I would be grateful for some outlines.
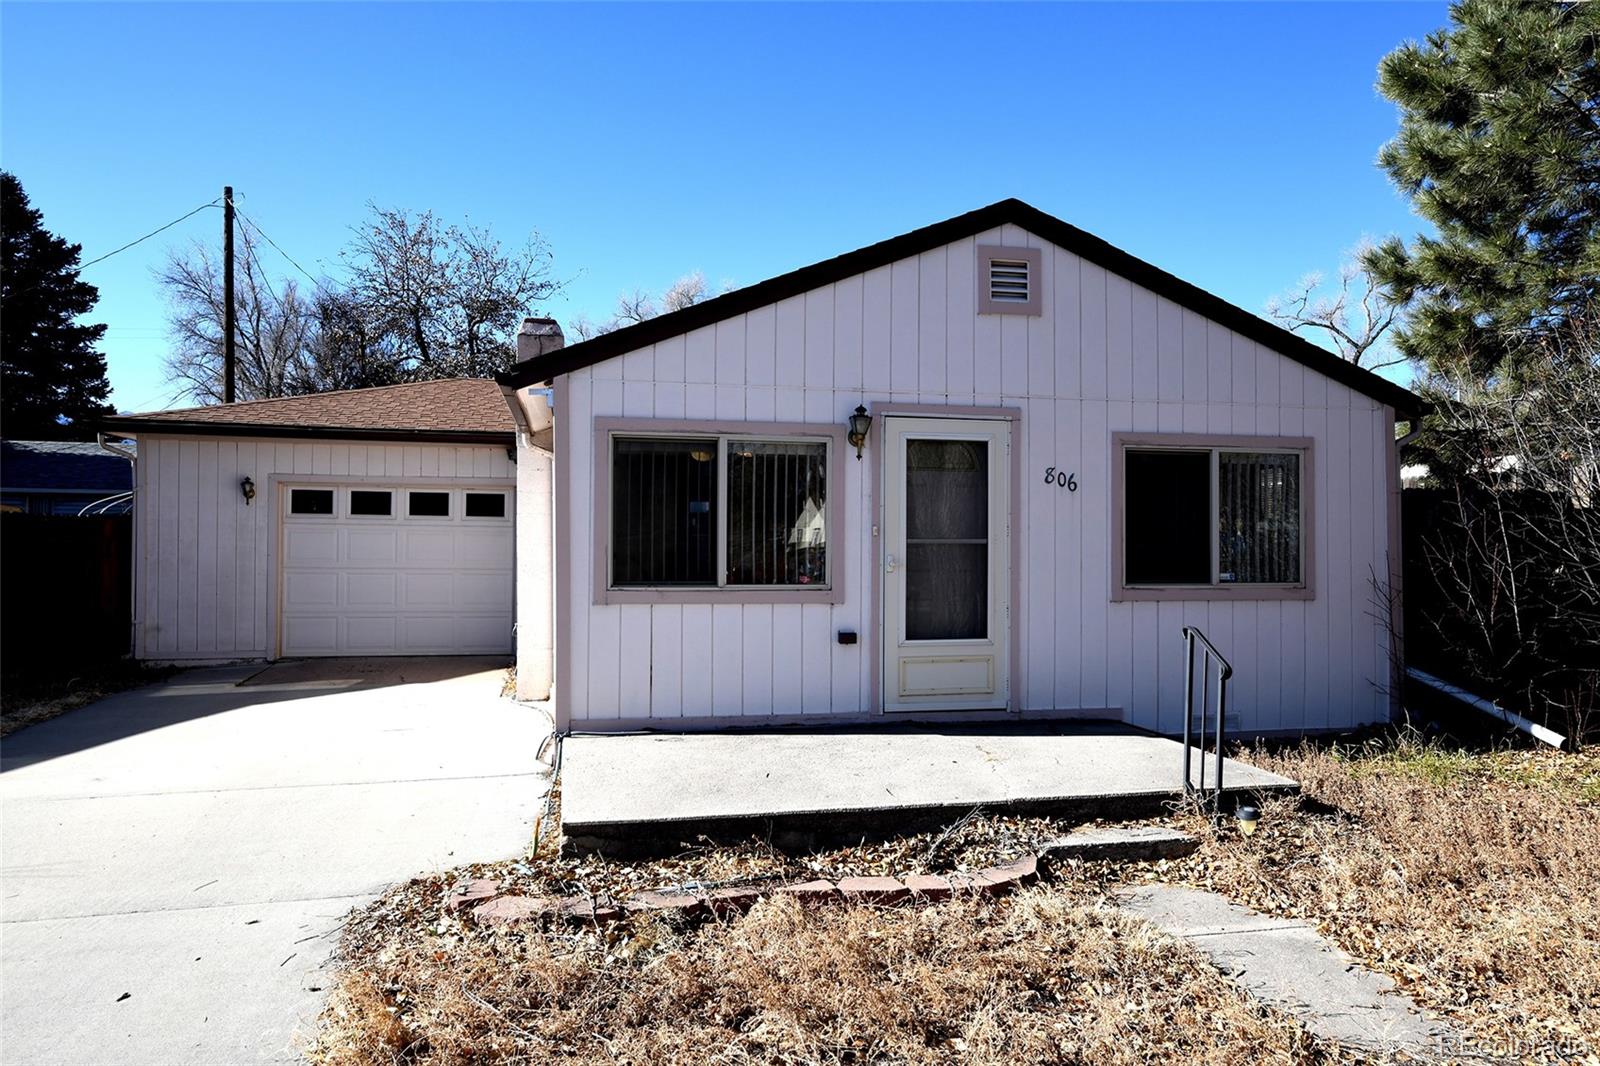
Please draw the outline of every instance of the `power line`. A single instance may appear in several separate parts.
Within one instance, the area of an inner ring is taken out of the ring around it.
[[[131,248],[156,235],[180,223],[190,217],[208,208],[219,206],[220,197],[210,202],[199,206],[176,219],[122,246],[95,259],[81,265],[78,269],[83,270]]]
[[[259,274],[260,281],[265,286],[275,305],[283,306],[271,284],[269,275],[261,261],[255,247],[246,234],[246,238],[243,243],[248,260],[254,263],[256,270]],[[235,206],[235,215],[243,221],[243,214]]]
[[[315,277],[282,249],[270,236],[265,233],[254,219],[246,215],[236,207],[236,214],[285,259],[311,281],[313,285],[321,284]]]

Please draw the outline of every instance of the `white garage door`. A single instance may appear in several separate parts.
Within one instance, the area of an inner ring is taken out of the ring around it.
[[[513,500],[510,488],[489,488],[354,484],[286,486],[283,491],[281,647],[284,656],[447,654],[509,654],[512,648],[513,604]]]

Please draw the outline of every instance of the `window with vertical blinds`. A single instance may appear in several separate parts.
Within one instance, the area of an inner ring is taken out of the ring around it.
[[[612,444],[612,582],[616,587],[715,585],[717,497],[716,463],[718,443],[715,439],[616,438]]]
[[[1298,586],[1304,584],[1303,455],[1294,450],[1250,451],[1224,448],[1130,447],[1123,450],[1122,539],[1123,584],[1130,587],[1184,587],[1226,585]]]
[[[827,588],[829,584],[828,476],[831,444],[825,440],[671,436],[634,437],[617,435],[611,438],[610,528],[611,588]]]
[[[1300,456],[1293,453],[1257,453],[1220,451],[1217,456],[1219,523],[1218,581],[1226,583],[1259,583],[1292,584],[1301,581],[1301,553]]]
[[[827,584],[826,472],[828,451],[826,443],[729,440],[727,447],[728,518],[727,549],[727,584],[765,586]]]

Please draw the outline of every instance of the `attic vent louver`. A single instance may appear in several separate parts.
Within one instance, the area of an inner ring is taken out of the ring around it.
[[[1025,260],[997,259],[989,260],[989,280],[990,298],[998,302],[1017,303],[1026,303],[1030,300],[1031,284],[1029,264]]]
[[[979,258],[977,271],[979,314],[1039,315],[1042,311],[1042,292],[1046,284],[1042,272],[1042,249],[1021,246],[980,245],[978,249]]]

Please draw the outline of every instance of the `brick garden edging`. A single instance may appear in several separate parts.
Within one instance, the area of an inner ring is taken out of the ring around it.
[[[469,912],[474,922],[488,927],[554,920],[580,924],[606,924],[639,912],[683,917],[726,916],[745,912],[763,897],[789,895],[805,905],[851,904],[884,906],[944,900],[959,894],[997,896],[1037,880],[1037,856],[1028,857],[968,874],[851,877],[768,886],[731,886],[703,890],[666,887],[642,891],[618,902],[605,896],[558,898],[501,894],[499,882],[483,879],[456,884],[447,895],[443,904],[447,913]]]
[[[1191,853],[1199,843],[1191,835],[1160,827],[1129,827],[1078,832],[1043,845],[1037,854],[970,873],[919,874],[898,878],[882,876],[845,877],[836,881],[818,879],[781,885],[727,886],[707,889],[667,886],[641,891],[619,902],[606,896],[558,898],[501,894],[503,885],[483,878],[457,884],[445,895],[444,910],[453,915],[467,910],[478,925],[494,926],[555,920],[581,924],[605,924],[639,912],[683,917],[724,916],[743,913],[764,897],[787,895],[808,906],[848,904],[885,906],[945,900],[961,894],[998,896],[1050,875],[1055,865],[1069,861],[1137,861],[1180,857]]]

